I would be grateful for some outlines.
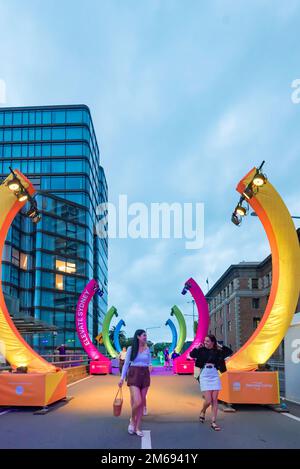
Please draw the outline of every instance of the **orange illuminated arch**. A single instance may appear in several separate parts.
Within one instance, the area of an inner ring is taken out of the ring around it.
[[[7,309],[2,289],[2,257],[4,244],[7,234],[12,222],[17,214],[25,204],[27,202],[19,202],[14,193],[8,188],[7,183],[13,178],[12,173],[0,186],[0,339],[6,360],[15,368],[23,366],[27,367],[29,372],[43,373],[56,371],[55,367],[40,357],[25,341],[16,328]],[[19,171],[15,170],[15,172],[30,195],[34,194],[35,190],[29,180]]]
[[[261,322],[255,331],[245,344],[227,361],[227,371],[249,371],[257,369],[259,364],[264,364],[276,350],[284,337],[294,315],[299,297],[300,279],[300,252],[298,239],[294,224],[286,206],[280,196],[268,180],[250,200],[248,200],[249,204],[255,211],[263,225],[269,241],[272,255],[272,286],[267,306]],[[242,194],[247,186],[252,180],[257,170],[253,168],[240,182],[236,190]]]

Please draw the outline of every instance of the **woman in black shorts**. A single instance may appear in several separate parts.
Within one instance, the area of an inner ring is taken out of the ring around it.
[[[150,351],[147,345],[147,336],[145,330],[140,329],[135,332],[132,346],[128,348],[119,386],[122,387],[127,373],[127,384],[130,389],[131,398],[132,414],[128,428],[129,434],[135,434],[142,437],[143,433],[140,428],[144,408],[146,405],[146,397],[150,384],[150,376],[151,356]]]

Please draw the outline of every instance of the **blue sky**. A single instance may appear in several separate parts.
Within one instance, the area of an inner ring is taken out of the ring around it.
[[[238,198],[235,185],[248,170],[265,159],[265,170],[294,215],[300,215],[299,192],[300,141],[299,136],[300,105],[291,103],[292,81],[300,77],[299,31],[300,1],[260,0],[209,0],[205,1],[153,0],[64,0],[47,2],[27,0],[0,0],[0,79],[5,80],[7,89],[7,106],[84,103],[90,106],[101,150],[101,162],[107,174],[110,200],[115,202],[120,194],[127,194],[129,202],[203,202],[205,206],[205,244],[199,251],[187,251],[182,240],[111,240],[109,255],[109,304],[114,304],[127,324],[128,335],[137,327],[163,326],[149,333],[152,340],[171,339],[169,330],[164,325],[173,304],[178,304],[186,314],[191,314],[192,306],[179,294],[186,279],[193,276],[206,292],[205,278],[212,285],[231,263],[262,260],[269,252],[267,240],[257,218],[248,217],[241,228],[236,228],[230,221],[231,212]]]

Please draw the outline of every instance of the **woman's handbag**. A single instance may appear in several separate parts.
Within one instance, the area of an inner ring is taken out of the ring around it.
[[[119,388],[113,403],[113,415],[117,417],[121,415],[122,408],[123,402],[123,397],[122,388]]]

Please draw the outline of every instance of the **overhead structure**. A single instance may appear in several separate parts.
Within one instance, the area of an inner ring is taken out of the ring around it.
[[[14,219],[27,202],[33,200],[35,189],[28,179],[18,170],[14,170],[0,186],[0,306],[0,342],[3,355],[15,371],[23,371],[27,373],[0,374],[0,405],[35,406],[44,406],[66,397],[66,373],[45,360],[35,352],[23,338],[14,324],[6,305],[2,288],[2,256],[5,240],[9,229]],[[35,212],[35,216],[41,216]],[[32,205],[36,206],[35,200]]]
[[[170,319],[168,319],[165,324],[165,325],[170,327],[172,335],[172,342],[169,350],[169,354],[171,355],[175,349],[177,342],[177,331],[174,322]]]
[[[200,287],[194,279],[190,278],[185,284],[182,294],[185,295],[189,291],[193,298],[197,307],[198,315],[198,324],[196,334],[194,339],[192,343],[188,349],[179,357],[174,360],[173,368],[175,373],[182,374],[192,374],[194,371],[194,361],[190,359],[189,354],[192,350],[200,345],[203,341],[208,332],[209,322],[209,314],[208,305],[205,297]]]
[[[93,279],[86,286],[81,294],[77,303],[75,319],[77,333],[82,346],[88,356],[91,360],[90,365],[90,374],[107,374],[111,372],[111,361],[101,353],[93,343],[89,335],[87,324],[88,307],[95,294],[101,291],[98,282]]]
[[[179,354],[180,354],[181,351],[186,340],[187,331],[186,330],[186,322],[184,317],[180,309],[175,305],[174,305],[171,310],[171,316],[175,316],[178,322],[179,328],[179,333],[177,343],[175,348],[175,352]]]
[[[261,171],[262,165],[258,168],[254,168],[238,183],[237,190],[241,195],[239,203],[232,215],[232,221],[236,224],[240,224],[243,216],[237,209],[242,206],[247,214],[247,205],[249,204],[258,216],[264,228],[269,241],[272,258],[272,285],[266,309],[258,327],[244,345],[232,356],[227,361],[227,372],[222,375],[223,389],[220,394],[220,399],[233,402],[275,403],[279,401],[278,384],[278,378],[277,373],[273,372],[273,381],[264,386],[262,373],[253,372],[261,365],[265,364],[278,347],[285,335],[290,325],[295,312],[299,296],[300,278],[300,255],[299,242],[293,221],[285,204],[279,194]],[[249,391],[256,388],[248,384],[248,391],[247,393],[247,379],[252,376],[260,385],[259,390],[255,393]],[[232,390],[233,383],[240,383],[242,379],[246,382],[245,386],[240,386],[240,392]],[[241,375],[245,372],[252,372],[245,375]],[[269,371],[268,379],[272,376]]]
[[[124,325],[124,328],[126,325],[123,319],[121,319],[118,323],[114,331],[114,343],[116,351],[119,353],[121,352],[121,348],[120,341],[119,337],[121,329]]]
[[[113,317],[114,316],[118,317],[117,309],[113,306],[107,311],[107,312],[103,321],[102,331],[103,341],[105,347],[108,353],[112,358],[116,358],[118,355],[110,340],[109,333],[111,321]]]

